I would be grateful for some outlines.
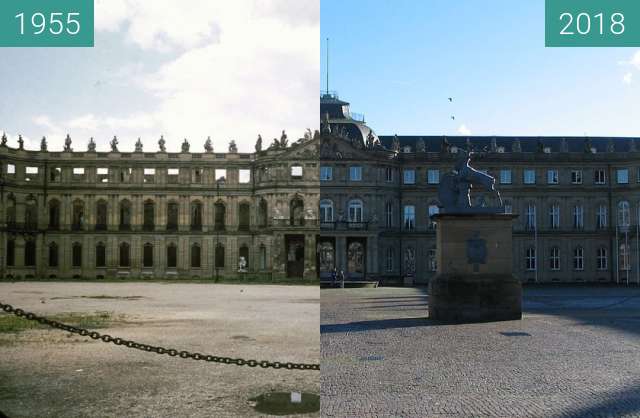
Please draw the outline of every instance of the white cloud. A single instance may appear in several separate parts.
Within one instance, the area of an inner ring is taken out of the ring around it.
[[[633,80],[633,73],[629,72],[623,76],[623,82],[626,84],[631,84]]]
[[[462,124],[458,129],[457,132],[462,135],[467,136],[471,135],[471,131],[466,125]]]
[[[83,133],[108,129],[125,136],[140,136],[151,131],[156,137],[164,133],[170,148],[177,148],[186,136],[194,145],[211,136],[217,149],[226,149],[230,139],[236,140],[241,151],[251,151],[256,137],[260,132],[267,142],[285,129],[293,140],[303,135],[305,128],[316,129],[318,125],[319,59],[319,0],[246,0],[234,2],[191,0],[188,7],[173,0],[96,0],[96,29],[105,32],[124,31],[125,39],[143,50],[173,52],[170,58],[150,73],[144,73],[141,66],[128,62],[121,63],[121,68],[127,68],[137,86],[155,99],[156,107],[141,114],[120,118],[90,114],[73,117],[67,125]]]

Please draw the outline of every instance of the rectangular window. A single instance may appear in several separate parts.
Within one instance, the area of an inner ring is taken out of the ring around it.
[[[332,179],[332,167],[328,166],[321,166],[320,169],[320,180],[323,181],[331,181]]]
[[[84,176],[85,173],[85,169],[83,168],[73,168],[73,174],[77,176]]]
[[[629,170],[627,169],[618,169],[617,172],[617,183],[620,184],[628,184],[629,182]]]
[[[98,183],[108,183],[109,179],[108,174],[109,176],[109,169],[107,168],[97,168],[96,172],[97,180]]]
[[[583,175],[583,174],[582,170],[572,170],[571,173],[571,183],[574,184],[582,184],[583,180],[582,181]]]
[[[560,206],[556,204],[555,204],[551,206],[550,211],[550,228],[553,229],[559,229],[560,225]]]
[[[360,166],[351,166],[349,169],[349,177],[350,181],[361,181],[362,179],[362,167]]]
[[[125,168],[120,171],[120,182],[123,183],[131,183],[132,173],[133,172],[132,168]]]
[[[549,169],[551,170],[547,170],[547,184],[559,184],[559,177],[558,170],[554,169]]]
[[[179,172],[180,172],[179,168],[169,168],[167,171],[167,182],[170,184],[177,184],[179,181]]]
[[[389,167],[386,167],[385,170],[385,178],[386,182],[393,182],[393,168]]]
[[[512,174],[511,170],[507,169],[504,169],[500,170],[500,184],[511,184],[512,182]]]
[[[13,164],[7,164],[7,174],[11,175],[15,175],[16,169],[15,165]]]
[[[55,167],[50,169],[50,174],[49,181],[52,182],[58,182],[61,180],[62,170],[60,167]]]
[[[439,184],[440,177],[439,174],[439,170],[435,169],[429,169],[427,172],[427,180],[428,184]]]
[[[594,172],[594,184],[601,185],[606,184],[606,173],[604,169],[596,169]]]
[[[573,215],[574,221],[574,229],[583,229],[584,225],[584,208],[581,206],[575,206]]]
[[[155,168],[145,168],[143,169],[144,179],[144,183],[154,183],[155,181]]]
[[[411,205],[408,205],[404,207],[404,228],[408,230],[412,230],[415,229],[415,206]]]
[[[535,170],[531,169],[525,169],[523,172],[523,183],[531,185],[536,183],[536,177]]]
[[[415,170],[413,169],[405,169],[403,173],[403,180],[404,184],[415,184]]]
[[[250,183],[251,179],[251,170],[249,169],[240,169],[239,172],[239,183],[242,184],[246,184]]]
[[[226,170],[227,169],[215,169],[215,180],[217,181],[222,180],[226,180],[227,175]]]
[[[37,178],[39,171],[38,167],[31,167],[27,166],[29,167],[25,167],[25,181],[29,182]]]
[[[607,207],[603,205],[600,205],[597,210],[596,225],[597,229],[606,229],[607,225]]]
[[[192,182],[196,184],[201,184],[203,180],[203,170],[199,168],[195,168],[197,169],[193,169],[192,174]]]

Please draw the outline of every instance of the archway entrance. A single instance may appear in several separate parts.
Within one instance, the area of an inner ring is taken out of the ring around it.
[[[349,278],[360,279],[364,278],[366,273],[366,238],[347,238],[347,274]]]
[[[304,273],[304,264],[305,244],[304,235],[285,235],[287,263],[287,277],[303,277]]]

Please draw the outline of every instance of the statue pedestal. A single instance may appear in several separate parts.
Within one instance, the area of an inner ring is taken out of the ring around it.
[[[429,315],[431,319],[454,322],[474,322],[512,320],[522,319],[522,283],[512,275],[512,221],[518,215],[502,214],[480,214],[476,213],[448,214],[444,213],[431,216],[437,222],[437,251],[438,275],[429,282]]]

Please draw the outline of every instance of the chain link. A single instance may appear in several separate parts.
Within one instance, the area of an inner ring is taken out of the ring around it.
[[[75,327],[31,313],[7,304],[0,303],[0,309],[5,312],[16,316],[22,318],[55,328],[107,343],[112,343],[119,346],[124,345],[126,347],[173,357],[179,357],[185,359],[190,358],[196,360],[242,366],[280,369],[295,370],[320,370],[320,364],[291,363],[271,362],[265,360],[259,361],[259,360],[223,357],[198,353],[192,353],[188,351],[181,351],[171,348],[158,347],[120,338],[97,332]]]

